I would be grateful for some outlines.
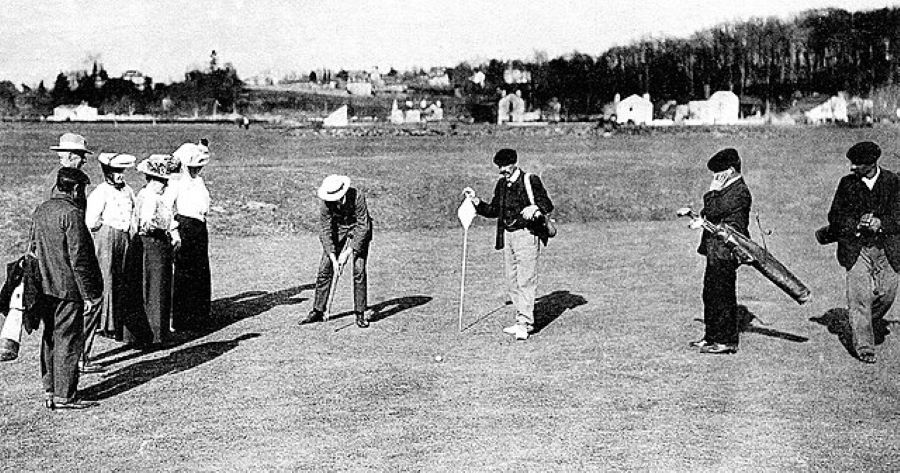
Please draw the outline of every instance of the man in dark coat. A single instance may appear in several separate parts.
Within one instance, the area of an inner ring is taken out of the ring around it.
[[[357,325],[361,328],[366,328],[370,325],[365,313],[367,306],[367,278],[366,263],[372,235],[372,220],[369,214],[364,193],[352,186],[348,176],[330,175],[324,179],[318,191],[318,195],[321,200],[319,220],[319,237],[323,247],[323,252],[317,276],[314,305],[308,316],[300,320],[300,324],[323,320],[327,304],[332,303],[328,299],[335,268],[341,268],[349,261],[353,261],[353,281],[354,313]]]
[[[42,280],[44,333],[42,340],[41,367],[46,407],[53,409],[81,409],[93,406],[97,403],[77,399],[78,367],[84,344],[84,314],[100,303],[103,288],[102,279],[91,236],[86,226],[84,210],[75,200],[82,194],[89,178],[76,168],[61,168],[58,173],[53,196],[38,206],[33,215],[34,245]]]
[[[732,354],[737,352],[739,337],[739,325],[736,296],[736,272],[741,262],[723,242],[705,230],[702,235],[698,253],[706,256],[703,292],[705,334],[703,339],[689,343],[693,347],[699,347],[702,353],[721,354]],[[752,196],[741,174],[741,161],[736,149],[726,148],[713,155],[706,165],[714,175],[709,191],[704,194],[701,215],[714,224],[726,224],[747,237]]]
[[[882,152],[876,143],[867,141],[858,143],[851,147],[845,155],[851,161],[850,173],[840,180],[828,215],[829,227],[838,240],[837,257],[839,264],[847,270],[846,277],[849,318],[857,357],[863,362],[872,363],[876,362],[873,323],[883,323],[883,318],[893,304],[896,295],[900,265],[900,179],[897,174],[881,167],[876,163]]]
[[[509,296],[517,312],[515,324],[504,328],[504,332],[513,336],[518,340],[526,340],[534,329],[534,308],[538,274],[537,267],[540,250],[540,228],[554,207],[539,177],[526,173],[518,167],[517,152],[512,149],[502,149],[495,154],[493,161],[498,168],[501,176],[496,183],[491,203],[483,202],[470,187],[463,190],[465,195],[472,200],[478,214],[490,218],[498,218],[495,244],[495,248],[504,251],[505,271]],[[530,178],[533,201],[527,189],[526,178]]]

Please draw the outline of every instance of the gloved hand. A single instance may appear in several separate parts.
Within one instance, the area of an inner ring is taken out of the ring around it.
[[[524,219],[530,221],[534,220],[541,215],[540,209],[535,205],[529,205],[522,210],[521,214]]]
[[[692,218],[689,224],[689,228],[694,229],[701,229],[703,224],[703,222],[702,218]]]

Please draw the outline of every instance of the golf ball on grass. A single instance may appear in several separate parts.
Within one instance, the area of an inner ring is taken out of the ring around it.
[[[443,361],[443,357],[440,355],[435,355],[434,359],[436,363],[437,362],[441,362]]]

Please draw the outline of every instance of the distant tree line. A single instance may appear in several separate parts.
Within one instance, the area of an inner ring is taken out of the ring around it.
[[[653,101],[675,100],[680,103],[708,97],[715,90],[730,90],[741,96],[752,96],[772,107],[786,107],[794,96],[816,93],[831,94],[842,91],[865,96],[873,94],[877,88],[900,82],[897,59],[900,54],[900,8],[884,9],[853,13],[838,9],[809,10],[787,21],[773,18],[751,20],[735,24],[725,24],[699,32],[686,39],[645,39],[626,46],[616,46],[596,57],[578,52],[550,60],[538,52],[532,60],[504,62],[492,60],[478,68],[485,74],[485,89],[493,94],[499,87],[510,91],[519,88],[539,106],[556,96],[572,113],[584,114],[599,113],[617,92],[623,98],[631,94],[649,93]],[[474,68],[465,62],[452,70],[454,85],[471,94],[477,94],[469,80]],[[530,84],[505,84],[502,74],[509,66],[529,71],[533,77]]]
[[[103,67],[95,62],[91,72],[58,73],[52,88],[48,90],[42,81],[35,90],[23,84],[21,93],[10,81],[0,81],[0,115],[28,114],[37,116],[50,115],[55,106],[85,103],[99,109],[100,114],[152,114],[156,115],[185,114],[231,113],[244,85],[231,63],[219,66],[216,51],[212,51],[208,69],[191,71],[185,74],[185,81],[169,84],[153,83],[152,78],[136,74],[111,77]],[[23,107],[17,106],[17,98]]]

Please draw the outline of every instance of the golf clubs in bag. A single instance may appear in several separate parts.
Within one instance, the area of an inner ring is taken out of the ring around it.
[[[725,224],[718,225],[710,222],[689,208],[678,209],[677,215],[699,220],[703,229],[711,233],[714,237],[719,239],[738,256],[741,264],[747,264],[753,267],[798,303],[802,305],[810,299],[811,293],[807,286],[765,249],[749,238]]]

